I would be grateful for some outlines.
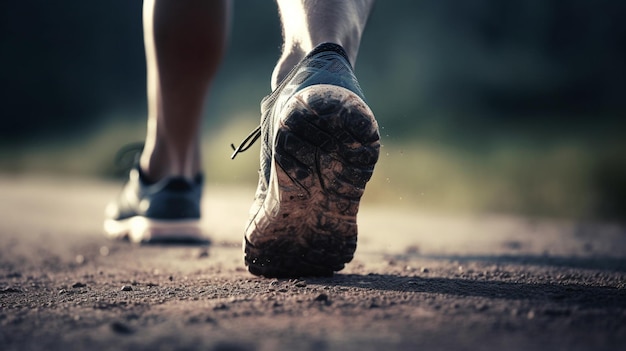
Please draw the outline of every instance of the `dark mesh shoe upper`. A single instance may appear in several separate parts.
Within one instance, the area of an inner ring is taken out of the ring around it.
[[[307,87],[319,84],[326,84],[343,87],[357,94],[361,99],[365,100],[364,96],[343,48],[337,44],[325,43],[318,46],[310,53],[290,72],[273,93],[263,99],[261,103],[261,128],[260,132],[263,138],[260,158],[262,174],[266,185],[269,181],[272,146],[272,139],[274,135],[274,117],[281,111],[284,104],[297,92]]]
[[[152,219],[165,220],[200,219],[200,201],[202,192],[203,180],[201,174],[192,181],[179,177],[167,178],[153,184],[146,183],[138,167],[134,167],[130,172],[129,180],[116,200],[107,206],[106,215],[108,219],[121,220],[136,216],[141,216]]]

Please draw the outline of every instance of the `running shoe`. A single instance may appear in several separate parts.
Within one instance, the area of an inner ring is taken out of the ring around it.
[[[272,94],[263,99],[261,106],[261,125],[236,148],[233,157],[249,148],[255,140],[262,138],[259,182],[244,240],[244,259],[249,271],[256,276],[275,277],[329,276],[352,260],[357,244],[357,213],[366,182],[371,178],[380,148],[378,126],[373,114],[366,103],[346,54],[341,46],[327,43],[317,47],[294,68]]]
[[[104,231],[107,236],[114,239],[126,239],[136,243],[204,243],[209,242],[203,232],[200,220],[201,211],[200,206],[203,184],[203,177],[199,174],[193,181],[182,177],[171,177],[152,184],[147,182],[136,164],[130,171],[129,179],[122,190],[118,197],[107,206],[105,213]]]

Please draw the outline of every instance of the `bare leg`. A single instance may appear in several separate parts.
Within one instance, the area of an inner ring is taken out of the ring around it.
[[[375,0],[277,0],[281,17],[284,42],[283,52],[274,70],[272,77],[272,88],[276,87],[292,68],[309,52],[316,46],[325,42],[329,42],[341,45],[349,56],[351,64],[354,65],[357,55],[363,31],[373,4]]]
[[[217,1],[197,0],[145,0],[143,14],[147,71],[148,121],[146,142],[140,161],[140,167],[149,180],[155,181],[168,176],[182,176],[192,179],[200,170],[200,160],[199,133],[204,100],[212,80],[223,55],[227,36],[230,5],[228,0]]]

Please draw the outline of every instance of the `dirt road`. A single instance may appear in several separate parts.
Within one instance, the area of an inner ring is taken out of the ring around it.
[[[501,216],[445,216],[363,202],[359,218],[360,234],[356,258],[344,271],[329,279],[271,280],[248,275],[242,264],[240,240],[254,190],[214,186],[207,188],[204,209],[208,229],[214,240],[210,247],[135,246],[105,240],[100,231],[103,205],[119,191],[119,184],[93,181],[0,176],[0,350],[198,350],[622,350],[626,344],[626,228],[614,225],[531,220]]]

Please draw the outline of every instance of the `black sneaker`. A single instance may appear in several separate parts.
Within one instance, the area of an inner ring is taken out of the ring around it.
[[[204,243],[209,242],[203,232],[200,220],[201,213],[200,202],[202,193],[203,181],[201,174],[191,181],[181,177],[167,178],[153,184],[148,184],[144,179],[137,165],[130,172],[129,179],[117,199],[109,204],[106,209],[106,218],[104,222],[104,231],[108,237],[116,239],[126,239],[138,243]]]
[[[262,115],[261,124],[232,155],[245,150],[258,138],[262,137],[260,179],[244,240],[245,262],[252,274],[271,277],[328,276],[344,268],[345,264],[353,259],[357,241],[357,226],[356,219],[360,199],[377,161],[380,147],[378,127],[373,114],[367,105],[344,50],[336,44],[322,44],[316,48],[295,67],[272,94],[263,99],[261,106]]]

